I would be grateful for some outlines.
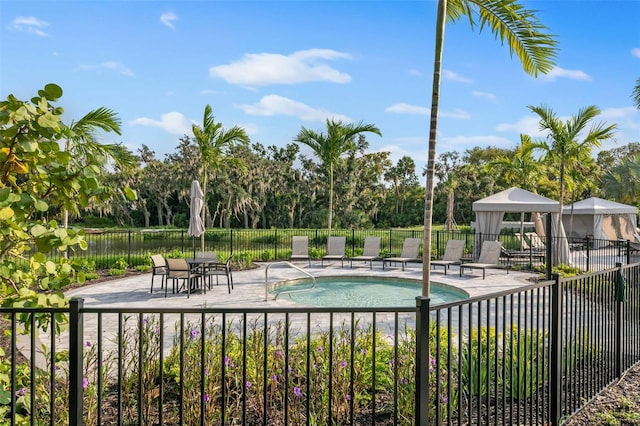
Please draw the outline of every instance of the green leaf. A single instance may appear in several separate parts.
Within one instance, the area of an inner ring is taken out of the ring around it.
[[[21,140],[20,143],[20,147],[26,152],[35,152],[38,148],[38,143],[34,140],[29,139],[27,140]]]
[[[14,215],[14,211],[12,208],[8,207],[3,207],[5,208],[0,209],[0,220],[7,220],[13,217]]]
[[[44,95],[48,100],[53,101],[57,100],[62,97],[63,93],[63,91],[61,87],[55,84],[51,83],[50,83],[46,85],[45,86],[44,91]]]
[[[127,187],[124,188],[124,192],[125,196],[129,201],[133,201],[137,200],[137,195],[136,191],[127,186]]]
[[[48,204],[43,200],[36,200],[34,204],[35,208],[39,211],[44,212],[48,210]]]
[[[46,233],[48,229],[43,226],[38,224],[36,225],[34,225],[31,229],[31,235],[35,236],[33,237],[38,237]]]
[[[56,264],[51,261],[47,261],[45,264],[46,269],[48,274],[54,274],[56,271]]]

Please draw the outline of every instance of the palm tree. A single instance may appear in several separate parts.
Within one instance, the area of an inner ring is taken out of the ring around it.
[[[116,112],[104,107],[101,107],[88,113],[78,121],[73,121],[64,129],[66,137],[64,150],[69,154],[80,167],[85,167],[89,163],[103,166],[106,161],[113,161],[117,167],[124,169],[135,166],[136,161],[133,155],[121,144],[106,144],[99,142],[98,131],[111,132],[121,135],[121,122]],[[63,225],[67,229],[70,208],[77,215],[77,205],[73,202],[64,202]],[[74,199],[72,196],[69,200]]]
[[[546,140],[540,141],[540,146],[546,154],[545,159],[549,165],[556,167],[559,184],[559,219],[562,215],[566,187],[566,169],[580,166],[581,160],[590,157],[592,148],[601,146],[601,142],[613,138],[616,125],[605,126],[602,122],[593,125],[585,136],[582,136],[587,126],[596,117],[600,114],[600,110],[593,105],[579,110],[578,114],[564,122],[549,108],[545,106],[529,106],[530,110],[536,113],[540,118],[540,129],[547,132]],[[557,243],[559,248],[561,241],[562,227],[558,227]]]
[[[241,144],[248,145],[250,140],[243,128],[235,126],[228,130],[224,130],[221,123],[216,123],[211,106],[207,104],[204,110],[203,123],[201,127],[196,124],[192,124],[192,130],[200,155],[202,188],[204,196],[202,214],[203,223],[206,223],[207,201],[207,188],[209,173],[213,173],[226,167],[243,167],[242,163],[238,159],[228,155],[230,148],[237,144]],[[204,233],[201,237],[201,250],[204,250]]]
[[[557,42],[552,35],[546,34],[547,28],[540,23],[533,12],[525,9],[515,0],[439,0],[438,5],[435,38],[434,63],[434,75],[432,89],[432,96],[426,180],[423,257],[423,297],[429,297],[430,266],[434,181],[437,135],[437,123],[440,94],[440,80],[446,19],[455,22],[466,15],[473,29],[479,23],[481,31],[487,25],[495,37],[509,46],[510,53],[518,56],[526,73],[536,76],[540,73],[547,73],[553,68]]]
[[[560,213],[562,211],[566,190],[566,168],[579,165],[580,159],[591,155],[591,148],[600,147],[602,142],[613,138],[616,124],[607,126],[603,123],[597,123],[592,126],[586,135],[582,135],[592,120],[600,114],[600,109],[593,105],[580,109],[577,115],[564,122],[549,108],[544,106],[528,106],[528,108],[540,117],[539,129],[547,132],[546,139],[541,141],[539,145],[546,155],[547,162],[557,167],[557,173],[559,184]]]
[[[640,78],[636,79],[636,84],[633,90],[632,95],[633,100],[635,105],[639,110],[640,108]]]
[[[334,184],[333,179],[335,167],[341,155],[351,150],[354,146],[354,140],[355,136],[368,132],[374,133],[381,136],[380,130],[372,124],[364,124],[361,122],[356,125],[352,124],[344,124],[340,121],[335,121],[327,119],[326,123],[327,127],[327,133],[317,133],[303,127],[293,141],[309,146],[319,158],[323,166],[328,173],[329,181],[328,220],[327,218],[328,233],[327,237],[331,237],[332,221]]]

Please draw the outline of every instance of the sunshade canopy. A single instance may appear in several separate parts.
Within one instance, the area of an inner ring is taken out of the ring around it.
[[[592,197],[587,199],[574,203],[563,208],[563,214],[569,214],[573,211],[573,214],[637,214],[637,207],[624,204],[595,197]]]
[[[520,188],[513,187],[480,200],[473,202],[472,207],[473,211],[512,212],[559,212],[559,202],[550,199]]]

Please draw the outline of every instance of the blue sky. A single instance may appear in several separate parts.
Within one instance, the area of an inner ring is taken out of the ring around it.
[[[122,142],[135,152],[145,143],[161,158],[176,149],[180,136],[191,133],[191,123],[201,123],[205,104],[211,104],[217,120],[227,128],[241,124],[254,142],[282,146],[291,142],[302,126],[322,132],[326,118],[376,124],[384,136],[368,135],[371,151],[390,151],[394,160],[409,154],[420,168],[426,164],[433,60],[436,1],[146,1],[22,1],[0,0],[0,96],[4,99],[10,93],[27,100],[48,82],[63,87],[64,120],[68,123],[101,106],[115,110],[122,120],[122,136],[105,135],[105,142]],[[582,106],[595,105],[602,109],[601,121],[618,124],[617,140],[602,147],[607,149],[640,140],[640,112],[632,106],[631,92],[640,72],[640,0],[521,0],[526,7],[534,10],[560,42],[556,70],[537,79],[525,74],[518,60],[488,32],[472,32],[466,20],[447,26],[443,64],[438,144],[438,153],[481,146],[516,147],[520,132],[539,137],[538,121],[526,105],[547,105],[562,117],[574,116]]]

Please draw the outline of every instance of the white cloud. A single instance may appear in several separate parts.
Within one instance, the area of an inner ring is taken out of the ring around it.
[[[447,80],[464,83],[471,83],[474,81],[449,70],[443,70],[442,72],[442,76]]]
[[[35,17],[29,17],[17,16],[11,23],[8,28],[11,30],[27,32],[33,34],[40,36],[46,37],[50,36],[43,30],[50,25],[45,21],[41,20]]]
[[[135,119],[129,122],[130,125],[138,125],[159,128],[171,134],[182,135],[192,133],[192,125],[194,122],[188,119],[182,114],[178,112],[171,112],[162,115],[160,121],[145,117]]]
[[[441,118],[448,118],[465,120],[471,118],[471,115],[467,112],[463,110],[459,109],[456,109],[452,111],[447,111],[439,110],[437,115]]]
[[[259,102],[255,104],[243,104],[234,106],[242,110],[248,115],[267,116],[276,116],[280,115],[297,117],[302,120],[307,121],[324,121],[328,119],[345,122],[350,122],[354,121],[350,117],[332,112],[319,108],[313,108],[303,103],[277,95],[268,95],[261,98]]]
[[[473,96],[479,97],[487,99],[491,101],[493,101],[497,100],[497,96],[495,94],[486,92],[476,91],[478,90],[473,90],[472,93]]]
[[[97,69],[103,69],[115,71],[122,75],[129,76],[133,76],[134,72],[124,65],[119,62],[115,61],[107,61],[100,64],[92,65],[82,64],[75,69],[78,71],[87,71]]]
[[[515,146],[514,140],[492,135],[482,135],[478,136],[465,136],[441,137],[440,141],[443,146],[442,152],[452,149],[460,150],[462,148],[466,149],[478,146],[487,147],[485,146],[502,147],[508,148]],[[443,148],[448,147],[448,150]]]
[[[523,117],[515,123],[502,123],[497,125],[495,129],[496,131],[513,132],[519,134],[524,134],[529,135],[533,137],[540,137],[545,135],[539,128],[539,117],[536,115],[529,115]]]
[[[385,109],[385,112],[392,112],[402,114],[429,115],[429,108],[422,106],[412,105],[404,103],[399,103],[390,106]]]
[[[583,71],[579,70],[572,70],[564,69],[560,67],[556,67],[549,72],[550,73],[540,75],[540,78],[549,81],[555,81],[560,78],[565,78],[573,80],[584,81],[591,81],[591,77]]]
[[[160,17],[160,21],[166,26],[174,30],[175,30],[175,28],[172,21],[176,21],[178,18],[176,14],[171,12],[164,12]]]
[[[632,56],[640,58],[640,48],[633,48],[631,51]]]
[[[249,123],[238,123],[237,125],[245,130],[245,132],[249,135],[255,135],[259,133],[259,129],[257,125]]]
[[[417,76],[422,76],[422,72],[416,69],[411,69],[408,71],[409,75],[419,77]]]
[[[324,61],[338,59],[351,59],[349,54],[328,49],[311,49],[295,52],[289,56],[271,53],[245,54],[242,59],[226,65],[214,66],[209,69],[210,75],[215,78],[221,78],[231,84],[250,86],[256,86],[272,84],[294,84],[318,81],[327,81],[337,83],[347,83],[351,81],[351,77],[347,74],[339,71],[327,65]]]
[[[630,106],[629,107],[617,108],[605,108],[596,119],[596,121],[601,121],[609,125],[614,123],[618,124],[618,132],[621,133],[621,128],[636,129],[640,128],[640,111],[634,107]],[[637,135],[632,138],[637,139]]]

